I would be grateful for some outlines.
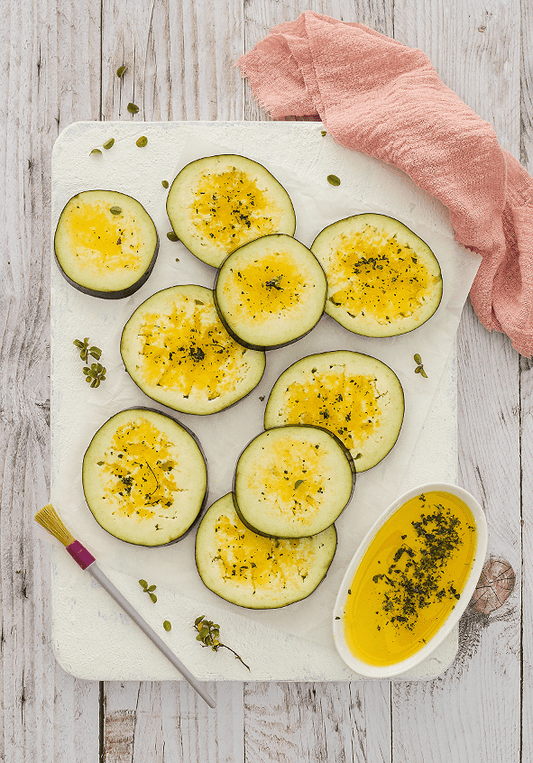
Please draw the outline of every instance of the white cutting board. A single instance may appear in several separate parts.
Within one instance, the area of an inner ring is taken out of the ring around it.
[[[456,245],[445,208],[415,186],[401,171],[339,146],[315,123],[130,123],[75,123],[60,135],[53,152],[52,227],[69,197],[80,191],[98,187],[119,190],[137,197],[152,216],[160,234],[161,250],[154,272],[139,292],[124,301],[97,300],[75,291],[52,267],[52,501],[72,531],[96,556],[102,568],[201,680],[332,680],[357,679],[336,654],[331,633],[331,608],[344,570],[357,544],[376,517],[400,492],[427,481],[456,481],[457,472],[454,340],[461,309],[480,258]],[[85,504],[81,484],[81,458],[93,434],[114,412],[133,405],[153,405],[122,370],[118,349],[121,328],[135,307],[158,289],[186,281],[211,286],[215,271],[197,260],[180,244],[168,241],[163,178],[171,182],[177,171],[192,158],[226,151],[240,153],[264,163],[290,192],[298,218],[297,237],[309,246],[320,229],[336,219],[368,210],[390,214],[414,229],[434,249],[443,270],[444,299],[436,314],[426,325],[403,337],[375,340],[354,336],[326,317],[304,340],[267,355],[267,373],[256,391],[232,409],[208,417],[176,416],[197,433],[208,456],[211,503],[230,489],[235,460],[242,447],[261,430],[263,400],[280,372],[296,359],[312,352],[346,348],[374,355],[392,367],[401,379],[406,398],[406,416],[398,443],[381,465],[359,476],[354,498],[338,522],[339,548],[327,578],[308,599],[281,610],[254,612],[226,603],[204,588],[194,569],[194,536],[166,549],[140,549],[112,538],[95,523]],[[180,676],[89,576],[82,572],[61,548],[52,553],[53,643],[58,659],[67,671],[81,678],[107,680],[171,680]],[[103,349],[102,363],[108,368],[108,379],[95,391],[86,386],[72,340],[86,336]],[[214,653],[196,643],[192,622],[203,614],[221,624],[221,639],[237,650],[251,667],[251,674],[227,652]],[[451,663],[457,650],[457,629],[433,655],[405,678],[433,678]],[[158,602],[154,606],[137,584],[140,577],[157,584]],[[421,353],[429,379],[414,374],[413,352]],[[113,136],[114,147],[97,157],[89,153]],[[330,187],[325,178],[332,173],[342,179],[340,188]],[[149,138],[147,148],[138,148],[134,141],[143,134]],[[170,634],[161,627],[165,618],[173,622]]]

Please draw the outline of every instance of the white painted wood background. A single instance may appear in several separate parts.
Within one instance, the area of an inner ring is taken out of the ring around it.
[[[461,622],[459,655],[451,668],[435,681],[414,683],[301,684],[225,683],[211,687],[219,705],[211,712],[186,684],[175,683],[100,683],[75,680],[56,665],[50,645],[48,548],[36,541],[33,515],[49,498],[49,373],[50,155],[57,133],[74,120],[132,120],[125,107],[130,100],[141,106],[136,120],[265,119],[233,65],[237,58],[263,37],[272,26],[310,9],[364,24],[427,52],[443,81],[495,128],[502,145],[533,172],[533,4],[526,0],[212,0],[3,0],[0,35],[1,154],[0,385],[0,563],[1,567],[0,706],[0,761],[7,763],[238,763],[352,761],[374,763],[520,763],[533,760],[533,416],[533,374],[531,361],[519,357],[505,337],[484,331],[467,305],[459,332],[459,419],[460,483],[483,500],[490,527],[489,551],[507,558],[517,574],[517,585],[506,605],[489,616],[465,615]],[[123,62],[129,67],[122,81],[114,73]]]

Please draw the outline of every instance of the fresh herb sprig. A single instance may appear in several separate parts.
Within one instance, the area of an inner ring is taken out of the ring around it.
[[[99,386],[101,382],[106,379],[106,368],[99,363],[92,363],[90,367],[86,366],[82,369],[86,377],[86,382],[89,383],[91,388],[95,388]]]
[[[98,387],[102,381],[106,380],[106,369],[101,363],[97,362],[86,366],[82,369],[87,381],[92,388]],[[97,361],[100,361],[102,350],[95,346],[89,346],[89,338],[87,337],[83,340],[75,339],[73,343],[78,349],[80,353],[80,359],[88,364],[90,356]]]
[[[153,592],[157,589],[155,584],[149,585],[146,580],[140,578],[139,583],[145,593],[148,593],[153,603],[157,603],[157,595]]]
[[[220,626],[212,621],[206,620],[204,614],[195,619],[194,626],[198,633],[196,640],[202,643],[202,647],[209,647],[215,652],[222,648],[226,649],[233,653],[235,657],[250,671],[250,668],[234,650],[220,641]]]
[[[101,349],[95,346],[89,346],[89,338],[87,337],[83,340],[75,339],[73,343],[80,351],[80,357],[82,361],[87,362],[90,355],[92,357],[99,362],[101,355]]]

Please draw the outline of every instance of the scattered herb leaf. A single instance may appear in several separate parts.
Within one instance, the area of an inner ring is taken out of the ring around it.
[[[116,74],[118,78],[122,78],[127,70],[128,67],[126,65],[122,65],[117,69]]]
[[[90,155],[102,155],[102,151],[100,149],[96,148],[95,148],[90,151]]]
[[[167,180],[163,180],[162,183],[162,185],[165,189],[169,187],[169,182]]]
[[[321,136],[323,136],[323,137],[327,135],[327,132],[324,130],[321,131]]]
[[[114,215],[119,215],[123,212],[122,211],[121,207],[117,206],[112,206],[109,211]]]
[[[424,369],[424,367],[422,363],[421,357],[418,353],[414,355],[414,360],[416,364],[417,362],[417,366],[415,369],[415,373],[419,373],[422,377],[427,378],[428,378],[427,374]]]
[[[115,142],[115,138],[111,138],[103,144],[103,148],[107,150],[111,149],[113,146]]]
[[[166,632],[170,631],[172,627],[170,621],[166,620],[163,623],[163,627]]]
[[[206,620],[204,615],[195,619],[194,626],[198,633],[196,640],[201,642],[203,647],[209,647],[215,652],[222,648],[226,649],[233,653],[235,657],[250,671],[250,668],[235,651],[228,646],[220,642],[220,633],[219,635],[220,626],[212,621]]]
[[[341,183],[340,179],[336,176],[332,174],[331,174],[327,176],[327,182],[333,186],[339,186]]]
[[[144,147],[147,145],[148,141],[147,137],[146,136],[142,136],[136,141],[136,145],[139,147]]]
[[[127,104],[127,111],[132,114],[137,114],[139,111],[139,107],[135,104],[131,102]]]
[[[302,479],[300,479],[296,481],[294,487],[295,490],[302,484],[304,483],[304,480]]]
[[[175,242],[180,240],[174,231],[170,231],[167,233],[167,237],[170,241],[174,241]]]
[[[157,603],[157,597],[154,592],[156,589],[156,585],[148,585],[147,580],[141,579],[138,581],[142,588],[145,593],[148,593],[153,603]]]

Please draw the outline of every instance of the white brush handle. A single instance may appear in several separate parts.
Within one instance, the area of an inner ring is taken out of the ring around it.
[[[186,680],[206,702],[211,708],[215,708],[215,702],[211,696],[207,693],[201,684],[158,635],[94,562],[85,568],[90,572],[90,573],[139,627],[146,635],[178,670]]]

